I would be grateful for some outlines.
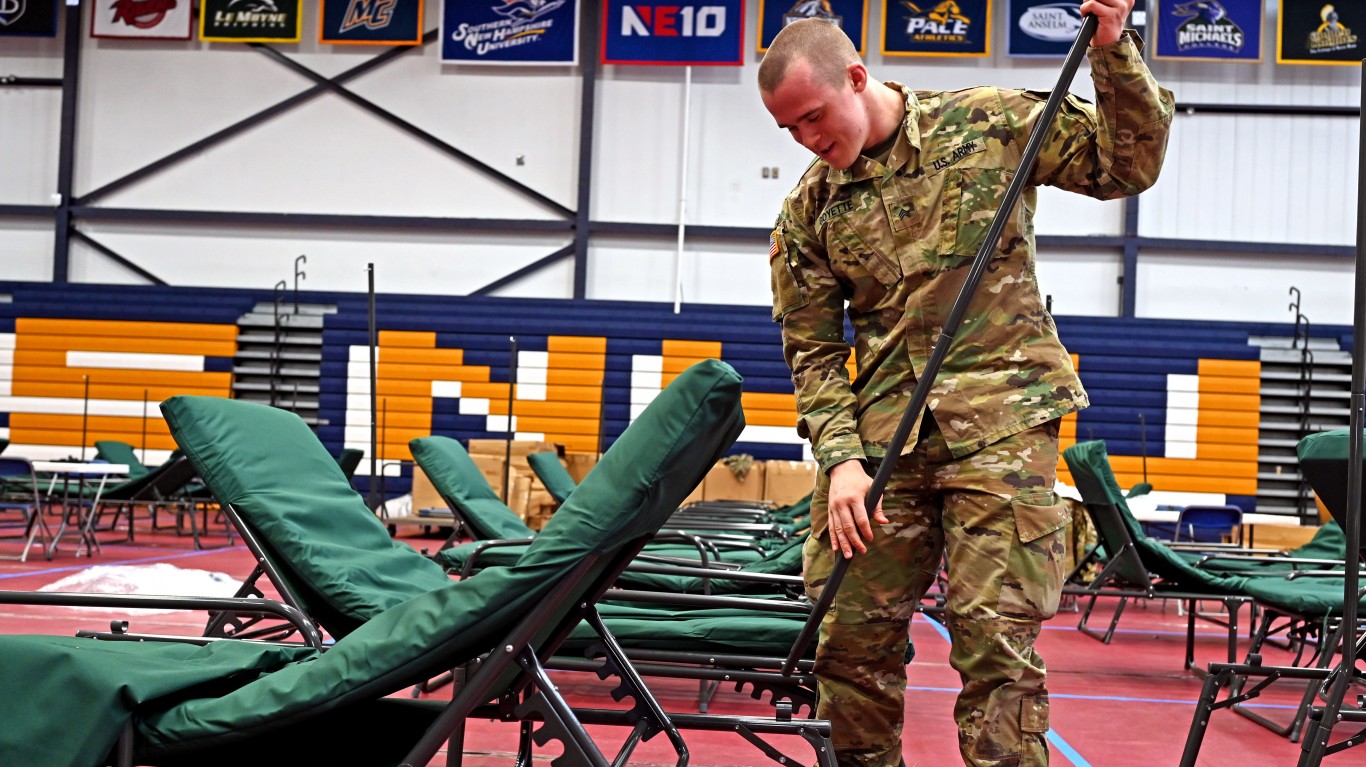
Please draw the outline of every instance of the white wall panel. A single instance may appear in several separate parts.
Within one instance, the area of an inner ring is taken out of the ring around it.
[[[52,277],[54,246],[53,226],[51,222],[37,219],[0,219],[0,279],[27,281],[50,281]]]
[[[1350,259],[1319,256],[1239,256],[1181,253],[1144,253],[1139,261],[1136,306],[1136,316],[1153,318],[1280,322],[1290,322],[1294,318],[1286,309],[1291,300],[1288,291],[1292,285],[1302,292],[1301,311],[1315,324],[1352,324],[1353,265]]]
[[[60,126],[60,89],[14,88],[0,87],[0,151],[3,157],[0,161],[0,204],[54,205],[53,195],[56,191],[57,166]],[[0,73],[13,70],[4,70],[4,63],[0,60]]]
[[[590,253],[587,297],[591,299],[674,302],[676,252],[675,243],[617,237],[599,237],[594,240]],[[767,253],[763,247],[744,248],[707,242],[687,242],[682,271],[683,304],[707,303],[769,305],[771,301]]]
[[[1042,248],[1036,258],[1036,274],[1041,295],[1052,296],[1054,315],[1117,316],[1120,310],[1121,288],[1117,281],[1122,272],[1122,256],[1116,251]]]

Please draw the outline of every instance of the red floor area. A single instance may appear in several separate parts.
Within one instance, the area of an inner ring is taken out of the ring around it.
[[[1051,739],[1052,764],[1103,767],[1174,765],[1179,761],[1201,682],[1183,669],[1185,618],[1177,615],[1175,605],[1156,602],[1129,608],[1113,643],[1107,647],[1075,630],[1076,614],[1064,613],[1045,627],[1039,648],[1049,665],[1053,713]],[[909,767],[959,764],[951,711],[958,679],[948,664],[948,642],[942,628],[918,616],[911,631],[918,655],[910,668],[904,754]],[[188,538],[140,533],[138,545],[106,545],[94,559],[76,558],[68,548],[53,561],[0,562],[0,590],[31,590],[92,565],[168,562],[180,567],[219,571],[244,579],[254,564],[244,547],[193,552]],[[1296,764],[1299,747],[1235,714],[1224,711],[1214,716],[1199,764],[1208,767],[1248,767]],[[122,614],[96,611],[0,605],[0,633],[72,633],[79,628],[100,629]],[[692,765],[711,767],[775,764],[732,733],[687,733]],[[467,738],[465,764],[474,766],[511,764],[518,736],[514,725],[481,721],[472,723]],[[610,706],[609,685],[588,674],[556,674],[560,688],[575,705]],[[133,630],[151,633],[198,633],[203,627],[203,614],[132,615]],[[696,712],[696,683],[652,681],[651,687],[669,711]],[[745,694],[726,689],[716,696],[712,712],[760,715],[768,713]],[[1202,663],[1220,659],[1225,635],[1221,627],[1200,624],[1196,656]],[[1277,717],[1290,717],[1302,691],[1291,684],[1257,702]],[[632,765],[673,765],[675,759],[661,737],[639,748]],[[610,754],[626,734],[611,728],[589,728]],[[1358,749],[1326,760],[1324,764],[1362,764],[1366,753]],[[796,740],[780,746],[787,754],[807,762],[811,751]],[[434,540],[411,539],[416,547],[434,547]],[[1267,653],[1270,663],[1286,661],[1273,650]],[[450,696],[448,687],[433,697]]]

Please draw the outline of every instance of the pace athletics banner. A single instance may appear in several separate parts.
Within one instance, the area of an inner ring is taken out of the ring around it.
[[[1166,59],[1260,62],[1262,58],[1263,0],[1157,0],[1153,21],[1156,33],[1155,58]]]
[[[1281,0],[1277,41],[1277,63],[1359,65],[1366,53],[1359,35],[1366,32],[1366,5],[1359,0],[1324,4],[1321,0]]]
[[[1066,55],[1082,26],[1082,18],[1080,10],[1081,0],[1059,2],[1058,0],[1009,0],[1008,13],[1007,55],[1018,57],[1061,57]]]
[[[91,36],[97,38],[127,38],[173,40],[189,40],[193,34],[192,0],[115,0],[111,2],[99,2],[94,4],[91,11]]]
[[[301,38],[301,20],[302,0],[282,0],[255,2],[245,2],[241,0],[201,0],[199,38],[206,42],[298,42]]]
[[[321,0],[321,10],[319,14],[319,42],[327,44],[382,45],[420,45],[423,37],[424,0]]]
[[[850,37],[860,55],[864,55],[866,47],[866,31],[868,0],[759,0],[758,52],[762,53],[766,51],[781,29],[792,22],[808,18],[822,19],[839,27]]]
[[[0,0],[0,36],[55,37],[57,24],[57,0]]]
[[[745,0],[666,0],[662,3],[637,0],[607,0],[603,5],[603,40],[601,60],[605,64],[684,65],[720,65],[739,66],[743,61],[743,36],[745,24]]]
[[[441,29],[441,61],[451,63],[482,63],[508,65],[577,64],[578,38],[578,0],[442,0]]]
[[[883,0],[881,47],[882,54],[892,56],[939,56],[984,57],[990,54],[991,0]]]

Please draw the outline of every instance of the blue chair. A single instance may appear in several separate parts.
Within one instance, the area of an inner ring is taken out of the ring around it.
[[[36,475],[30,462],[22,458],[0,458],[0,529],[22,529],[21,534],[0,536],[4,538],[23,540],[24,546],[17,559],[23,563],[36,540],[43,549],[49,561],[53,558],[54,549],[52,535],[42,512],[42,496],[39,491]]]
[[[1231,505],[1189,505],[1180,510],[1173,537],[1173,542],[1186,541],[1209,543],[1222,543],[1224,535],[1233,535],[1232,542],[1240,544],[1243,513],[1241,508]]]

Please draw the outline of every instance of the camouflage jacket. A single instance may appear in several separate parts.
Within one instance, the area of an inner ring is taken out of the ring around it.
[[[1048,94],[981,87],[951,92],[922,92],[887,82],[905,94],[906,117],[885,166],[862,156],[846,171],[815,161],[785,200],[770,244],[774,318],[781,323],[785,357],[793,373],[801,435],[810,439],[823,470],[847,459],[883,456],[916,383],[1022,155],[1030,131]],[[928,404],[955,457],[965,455],[1010,435],[1085,407],[1088,400],[1050,316],[1044,310],[1035,278],[1033,217],[1037,185],[1046,184],[1104,200],[1134,195],[1154,184],[1161,168],[1173,110],[1171,93],[1157,85],[1141,58],[1141,45],[1130,31],[1120,41],[1088,51],[1098,105],[1067,95],[1020,202],[1006,224],[993,257],[928,398]],[[856,377],[850,381],[844,323],[846,312],[853,329]]]

